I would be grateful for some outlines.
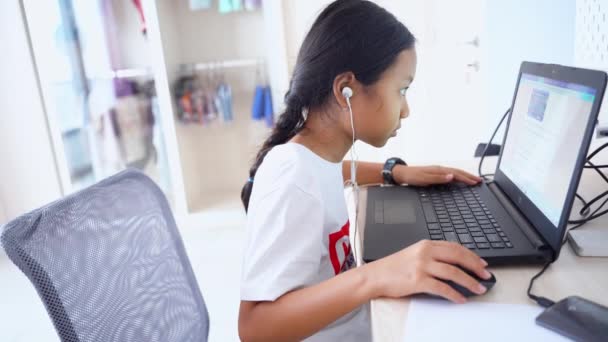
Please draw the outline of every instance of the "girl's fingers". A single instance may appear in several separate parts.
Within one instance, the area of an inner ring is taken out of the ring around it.
[[[469,185],[474,185],[480,182],[482,180],[478,177],[473,175],[462,170],[454,169],[450,170],[452,171],[455,177],[455,180],[464,182],[465,183]]]
[[[454,174],[436,173],[426,173],[428,174],[424,174],[422,178],[422,182],[428,184],[442,184],[451,182],[454,178]]]
[[[488,290],[476,280],[472,277],[457,267],[452,265],[440,262],[436,262],[431,264],[428,271],[432,275],[437,278],[445,280],[450,280],[466,288],[470,291],[477,294],[483,294]]]
[[[483,279],[488,279],[492,276],[486,269],[487,263],[479,256],[462,245],[456,243],[443,241],[433,241],[431,249],[431,256],[434,260],[454,265],[458,265],[473,272]]]
[[[459,303],[461,304],[466,302],[466,298],[444,282],[438,280],[431,277],[427,277],[420,285],[420,292],[436,295],[447,299],[455,303]]]

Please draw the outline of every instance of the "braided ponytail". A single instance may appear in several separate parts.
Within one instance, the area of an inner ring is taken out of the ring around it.
[[[275,146],[285,143],[295,136],[303,128],[305,119],[302,114],[303,106],[295,100],[289,96],[289,91],[287,97],[287,108],[285,112],[281,114],[270,136],[266,139],[257,155],[255,160],[249,171],[249,179],[242,189],[241,194],[241,199],[246,211],[248,210],[249,202],[253,185],[253,180],[258,169],[269,151]]]

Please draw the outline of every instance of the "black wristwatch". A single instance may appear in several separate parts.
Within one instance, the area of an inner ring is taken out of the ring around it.
[[[382,171],[382,175],[384,182],[385,185],[395,185],[397,184],[393,177],[392,173],[393,169],[396,165],[402,165],[407,166],[407,165],[402,159],[395,157],[391,158],[389,158],[385,163]]]

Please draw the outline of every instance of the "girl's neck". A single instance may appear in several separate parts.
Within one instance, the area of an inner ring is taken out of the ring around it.
[[[344,157],[352,145],[352,137],[343,130],[340,120],[334,114],[318,111],[313,111],[311,110],[303,130],[295,136],[289,141],[303,145],[322,158],[331,162],[337,163],[342,161]]]

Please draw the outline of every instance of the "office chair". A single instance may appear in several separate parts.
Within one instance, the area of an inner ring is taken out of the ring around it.
[[[61,340],[70,342],[113,341],[207,341],[209,326],[208,313],[167,201],[159,188],[148,177],[137,171],[127,170],[81,191],[19,217],[5,225],[2,230],[1,243],[10,259],[31,281],[39,294]]]

